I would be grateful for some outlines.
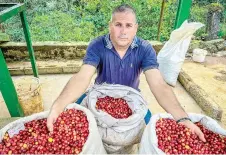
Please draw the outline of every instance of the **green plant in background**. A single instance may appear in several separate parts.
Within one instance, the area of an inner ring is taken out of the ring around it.
[[[25,0],[27,7],[28,21],[30,25],[31,35],[33,41],[49,41],[53,40],[58,41],[89,41],[94,38],[100,35],[106,34],[108,31],[108,25],[110,18],[111,14],[111,10],[116,6],[125,2],[122,0],[103,0],[105,1],[97,0],[64,0],[58,1],[54,0],[47,2],[43,0]],[[148,40],[152,40],[156,39],[157,33],[157,29],[161,5],[161,1],[157,0],[132,0],[130,1],[126,2],[131,5],[136,9],[139,23],[139,27],[138,36]],[[172,4],[176,2],[176,0],[169,0],[169,8],[164,9],[167,11],[164,17],[165,26],[162,30],[162,35],[161,40],[168,39],[169,35],[172,30],[173,23],[176,12],[176,9],[172,9]],[[23,41],[23,33],[19,18],[15,18],[5,23],[5,27],[7,27],[7,33],[11,35],[12,40],[17,41]],[[176,8],[175,4],[173,8]]]
[[[39,15],[35,16],[31,24],[32,39],[34,40],[51,41],[49,40],[66,41],[71,41],[75,40],[80,41],[85,41],[90,40],[90,36],[93,36],[94,28],[94,27],[93,23],[89,22],[83,22],[83,21],[78,24],[73,18],[70,14],[68,14],[58,11],[54,11],[49,13],[49,15]]]
[[[220,24],[220,28],[219,37],[226,39],[226,25],[224,24]]]
[[[30,27],[31,35],[33,41],[89,41],[96,37],[108,33],[108,24],[111,16],[111,12],[114,7],[125,2],[133,6],[136,10],[139,24],[138,36],[148,40],[157,40],[157,32],[160,13],[162,0],[88,0],[52,0],[48,1],[44,0],[24,0],[27,7],[27,16]],[[165,41],[169,39],[170,33],[172,32],[177,10],[178,0],[167,0],[165,7],[163,21],[161,31],[161,41]],[[190,21],[202,22],[202,23],[206,24],[206,15],[208,10],[207,5],[217,1],[225,7],[225,0],[194,0],[191,10],[191,16]],[[14,17],[6,22],[4,25],[7,34],[9,34],[12,41],[24,41],[22,26],[18,17]],[[218,36],[224,36],[226,21],[225,23],[226,12],[224,12],[221,25],[221,30]],[[199,38],[206,35],[205,28],[201,28],[195,35]],[[18,2],[23,2],[23,0],[18,0]]]
[[[207,5],[207,9],[210,11],[214,11],[212,12],[217,11],[223,11],[224,9],[223,5],[222,5],[219,3],[211,3]]]
[[[9,36],[8,35],[4,33],[0,30],[0,42],[7,41],[9,41]]]
[[[193,5],[191,9],[190,21],[196,22],[200,22],[206,25],[207,19],[207,14],[208,10],[206,6],[202,7],[204,6],[197,5]],[[197,33],[196,31],[195,36],[197,36],[197,39],[202,39],[200,38],[205,37],[207,36],[206,32],[206,28],[204,27],[200,28],[202,29],[197,30]]]
[[[174,28],[174,24],[176,17],[177,8],[178,4],[178,1],[174,0],[168,0],[165,7],[164,14],[164,18],[162,27],[161,32],[161,36],[160,41],[165,41],[169,39],[170,35]]]

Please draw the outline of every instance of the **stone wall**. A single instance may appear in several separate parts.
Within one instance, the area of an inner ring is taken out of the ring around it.
[[[87,42],[52,42],[48,41],[50,42],[34,42],[33,44],[36,60],[67,60],[82,59],[86,53],[86,49],[89,43]],[[206,41],[196,40],[192,40],[189,47],[188,52],[188,56],[192,54],[193,49],[198,48],[204,49],[208,51],[208,55],[217,56],[226,56],[226,41],[223,39],[215,39],[217,40]],[[4,56],[7,62],[29,60],[29,57],[26,45],[26,43],[11,42],[8,42],[0,44],[0,48],[2,49]],[[157,53],[160,51],[163,46],[164,45],[160,42],[156,41],[149,41],[153,46]]]
[[[65,59],[69,60],[81,58],[85,55],[85,51],[87,47],[88,43],[82,42],[34,42],[33,45],[36,60],[46,60],[50,59],[59,60]],[[6,61],[18,61],[27,60],[29,59],[29,55],[27,50],[26,43],[6,42],[8,43],[1,44],[0,47],[2,50]]]
[[[226,41],[223,39],[215,39],[217,40],[206,41],[196,40],[192,40],[189,47],[188,52],[188,54],[191,54],[193,50],[193,49],[198,48],[204,49],[208,51],[208,55],[217,56],[226,56]]]
[[[68,60],[79,59],[83,58],[86,52],[86,49],[89,43],[87,42],[34,42],[33,45],[36,60],[48,60],[52,59],[57,60]],[[0,48],[2,49],[4,56],[7,62],[18,61],[29,60],[29,57],[26,45],[26,43],[9,42],[5,42],[7,43],[0,44]],[[158,53],[160,49],[161,49],[163,45],[161,42],[155,41],[150,41],[150,42]]]
[[[0,30],[0,43],[3,42],[9,41],[10,40],[8,35],[4,33],[1,32],[1,29]],[[1,28],[1,24],[0,27]]]

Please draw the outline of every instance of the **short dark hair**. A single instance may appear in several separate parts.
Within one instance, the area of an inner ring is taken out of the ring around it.
[[[112,12],[111,19],[112,22],[112,19],[115,13],[120,13],[129,11],[130,12],[134,14],[135,16],[136,21],[137,23],[136,13],[135,9],[129,5],[127,4],[123,4],[119,6],[118,6],[115,8],[114,9]]]

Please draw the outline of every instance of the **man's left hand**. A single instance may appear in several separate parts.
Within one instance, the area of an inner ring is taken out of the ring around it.
[[[203,132],[200,130],[200,128],[190,121],[188,120],[184,121],[179,123],[184,125],[191,130],[192,133],[197,135],[200,139],[201,140],[204,142],[206,142]]]

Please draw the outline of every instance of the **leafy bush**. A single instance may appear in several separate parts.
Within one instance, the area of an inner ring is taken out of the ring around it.
[[[206,25],[205,26],[205,27],[200,28],[202,29],[196,30],[198,31],[194,34],[198,37],[197,38],[201,39],[200,38],[205,36],[207,35],[206,32],[207,15],[208,10],[207,7],[205,7],[197,5],[193,5],[191,9],[191,12],[190,21],[196,22],[200,22]]]
[[[224,24],[220,24],[220,29],[219,36],[222,38],[226,39],[226,25]]]
[[[29,25],[30,25],[31,36],[33,41],[88,41],[100,35],[108,33],[108,24],[111,16],[111,12],[114,7],[125,2],[134,7],[137,13],[138,21],[139,25],[138,36],[148,40],[156,40],[161,7],[162,1],[158,0],[132,0],[128,1],[122,0],[55,0],[48,1],[42,0],[24,0],[26,4],[27,10],[26,12]],[[161,41],[165,41],[169,39],[170,34],[173,29],[178,5],[178,0],[167,0],[165,7],[161,32]],[[205,6],[216,1],[216,0],[194,0],[191,10],[191,14],[190,21],[198,21],[206,24],[206,14],[208,10]],[[10,35],[12,41],[24,41],[24,37],[22,27],[19,16],[10,19],[3,24],[6,29],[6,33]],[[225,34],[225,20],[222,20],[220,35]],[[195,34],[199,37],[206,35],[204,27]],[[224,0],[218,0],[225,8]],[[222,19],[225,19],[226,13],[224,12]],[[21,3],[23,0],[14,0]]]

